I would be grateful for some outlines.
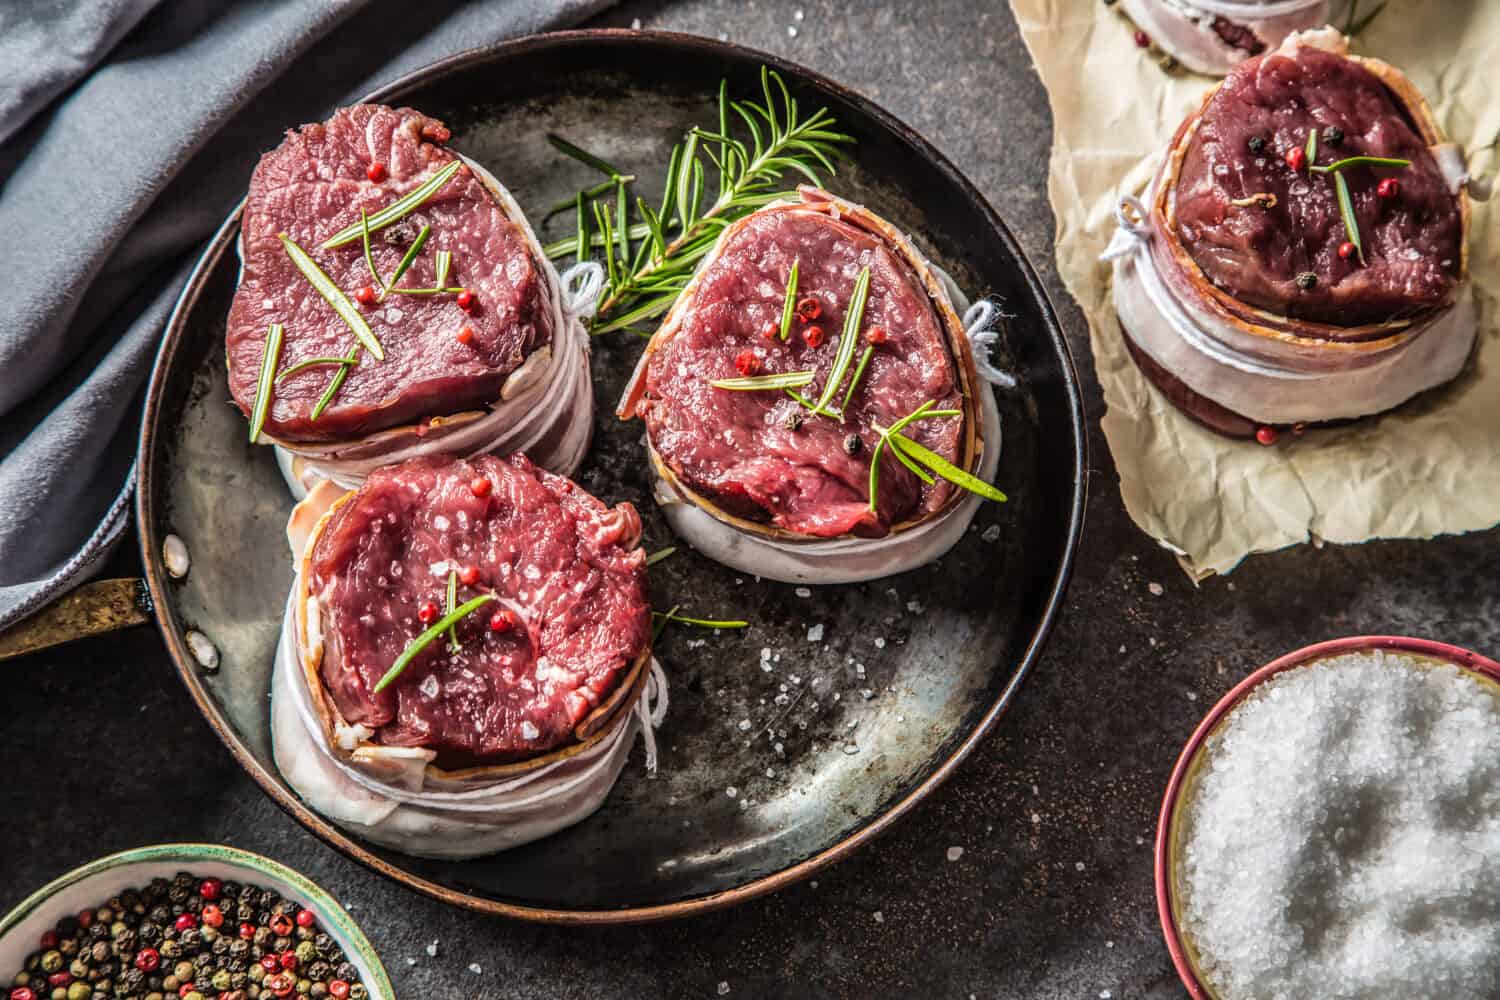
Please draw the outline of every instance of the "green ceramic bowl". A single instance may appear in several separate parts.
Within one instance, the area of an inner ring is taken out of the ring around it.
[[[133,849],[101,858],[65,874],[33,893],[0,920],[0,983],[7,991],[12,976],[20,969],[44,932],[53,928],[57,921],[82,909],[97,906],[126,888],[141,887],[157,876],[170,878],[182,870],[197,876],[248,883],[272,889],[314,911],[322,928],[337,941],[356,968],[372,1000],[395,1000],[395,991],[374,949],[351,917],[328,893],[298,873],[268,858],[232,847],[209,844],[166,844]]]

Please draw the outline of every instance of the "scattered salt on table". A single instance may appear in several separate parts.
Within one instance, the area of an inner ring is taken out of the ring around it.
[[[1495,782],[1500,759],[1500,693],[1460,669],[1395,653],[1350,653],[1286,672],[1261,685],[1208,741],[1199,781],[1184,814],[1182,927],[1203,956],[1203,972],[1221,995],[1275,1000],[1316,996],[1493,998],[1500,975],[1500,801]]]

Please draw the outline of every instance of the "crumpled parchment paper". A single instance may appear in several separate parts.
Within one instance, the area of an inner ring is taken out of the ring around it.
[[[1088,317],[1092,349],[1107,405],[1102,427],[1118,468],[1125,507],[1140,527],[1179,555],[1185,570],[1196,578],[1229,571],[1247,555],[1313,540],[1352,544],[1379,537],[1423,538],[1486,528],[1500,522],[1500,218],[1496,203],[1474,203],[1469,261],[1482,326],[1475,354],[1459,379],[1386,415],[1339,428],[1313,430],[1272,447],[1224,439],[1199,427],[1167,402],[1136,369],[1126,352],[1110,300],[1110,270],[1098,260],[1113,231],[1112,211],[1119,193],[1138,193],[1149,181],[1175,128],[1215,81],[1158,65],[1159,54],[1137,48],[1132,24],[1101,0],[1011,0],[1017,21],[1049,94],[1054,120],[1049,192],[1057,219],[1056,258],[1061,277]],[[1404,70],[1426,95],[1449,139],[1469,149],[1471,173],[1496,174],[1500,112],[1500,0],[1394,0],[1350,43],[1353,52],[1383,59]]]

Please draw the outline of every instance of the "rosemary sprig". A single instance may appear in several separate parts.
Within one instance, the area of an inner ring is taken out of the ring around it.
[[[357,364],[358,353],[361,348],[360,344],[355,344],[346,355],[341,366],[333,377],[330,383],[310,414],[310,422],[318,419],[340,389],[351,368]]]
[[[928,401],[911,413],[895,422],[888,429],[876,424],[872,428],[881,436],[872,453],[869,494],[869,508],[872,514],[877,512],[880,458],[887,448],[903,465],[928,484],[934,483],[933,473],[963,489],[993,501],[1004,502],[1007,498],[1003,492],[955,465],[901,433],[907,426],[918,420],[961,416],[960,410],[934,410],[935,401]]]
[[[332,365],[344,366],[356,363],[345,357],[323,356],[303,360],[282,370],[274,379],[278,383],[303,371],[311,368]]]
[[[450,615],[457,609],[457,572],[450,568],[447,587],[446,602],[446,612]],[[458,639],[455,625],[450,625],[447,631],[450,651],[456,653],[461,652],[461,646]]]
[[[1362,165],[1394,167],[1398,168],[1410,166],[1411,160],[1368,156],[1356,156],[1343,159],[1323,167],[1310,165],[1310,171],[1326,174],[1332,174],[1341,218],[1350,242],[1356,249],[1361,265],[1365,264],[1363,244],[1349,189],[1342,172],[1349,167]],[[1316,130],[1311,135],[1316,136]]]
[[[780,338],[784,343],[788,338],[795,309],[799,275],[799,262],[795,259],[788,276],[784,305],[779,334]]]
[[[362,344],[380,361],[384,360],[383,348],[357,308],[299,245],[282,232],[279,236],[286,252],[298,269],[350,328]]]
[[[677,550],[675,546],[669,546],[648,555],[645,563],[648,567],[660,562],[673,555]]]
[[[1333,175],[1340,212],[1345,229],[1349,239],[1356,249],[1361,265],[1365,264],[1362,240],[1348,185],[1342,173],[1334,173]]]
[[[835,119],[825,107],[804,118],[780,74],[762,67],[762,100],[731,101],[726,82],[719,88],[718,131],[692,128],[671,153],[662,196],[655,209],[639,198],[635,206],[641,222],[632,224],[622,195],[627,176],[619,168],[569,142],[559,150],[609,175],[617,192],[608,230],[588,239],[582,225],[575,239],[559,241],[545,249],[551,259],[582,252],[585,246],[604,246],[608,280],[592,332],[599,334],[665,313],[726,225],[769,202],[787,196],[777,185],[788,174],[797,174],[821,186],[824,175],[834,173],[833,159],[841,145],[853,142],[852,137],[835,130]],[[573,206],[590,215],[589,205],[601,184],[576,195]],[[602,223],[608,214],[600,211],[593,220]],[[631,253],[631,240],[645,240]]]
[[[369,217],[367,225],[370,232],[375,232],[392,224],[418,208],[440,190],[458,171],[464,164],[461,160],[455,159],[417,188]],[[354,224],[340,231],[320,245],[322,249],[331,249],[339,247],[358,239],[366,226],[360,224]]]
[[[495,600],[495,595],[487,593],[477,596],[454,609],[423,632],[407,646],[373,688],[372,693],[378,694],[397,679],[415,657],[419,654],[435,639],[459,621],[485,604]]]
[[[1411,160],[1403,159],[1360,155],[1345,158],[1324,166],[1310,166],[1311,170],[1318,173],[1335,173],[1349,167],[1363,165],[1402,168],[1411,166]]]
[[[271,323],[268,329],[258,381],[256,398],[253,406],[249,437],[250,443],[255,443],[259,437],[268,416],[276,368],[278,364],[283,340],[284,328],[281,323]]]
[[[717,388],[738,391],[753,391],[789,389],[809,384],[815,376],[815,372],[811,370],[766,375],[731,378],[710,381],[710,385]]]
[[[431,227],[430,224],[423,226],[388,281],[384,284],[378,300],[383,300],[392,290],[397,281],[403,276],[410,267],[425,244],[431,232]]]
[[[870,269],[866,265],[857,277],[846,314],[837,354],[831,371],[814,408],[814,413],[833,416],[834,412],[827,408],[838,390],[853,358],[867,298],[870,279]],[[842,422],[843,414],[839,412],[838,417]]]

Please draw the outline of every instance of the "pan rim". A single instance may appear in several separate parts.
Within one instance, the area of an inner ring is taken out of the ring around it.
[[[803,860],[728,889],[669,902],[604,909],[535,906],[469,895],[400,868],[311,810],[246,748],[202,682],[170,599],[170,581],[156,558],[160,543],[153,498],[157,470],[152,462],[165,394],[164,373],[184,338],[187,315],[237,228],[244,201],[237,204],[210,241],[176,302],[154,362],[143,413],[137,456],[136,513],[144,574],[157,610],[157,624],[172,662],[197,708],[243,770],[274,803],[335,851],[406,887],[440,901],[470,910],[533,922],[569,925],[640,924],[717,911],[790,886],[837,862],[880,835],[945,782],[996,725],[1036,663],[1061,611],[1081,536],[1087,497],[1087,442],[1083,404],[1075,363],[1056,311],[1029,258],[986,198],[956,166],[918,133],[874,101],[802,65],[750,47],[679,32],[617,29],[583,29],[528,36],[464,51],[412,71],[362,97],[363,101],[388,101],[417,86],[522,55],[575,46],[653,44],[764,64],[807,86],[827,92],[852,105],[938,170],[978,211],[985,225],[1013,260],[1042,318],[1040,326],[1058,359],[1068,414],[1068,454],[1073,464],[1073,481],[1063,549],[1035,626],[1004,688],[952,751],[923,778],[848,835]]]

